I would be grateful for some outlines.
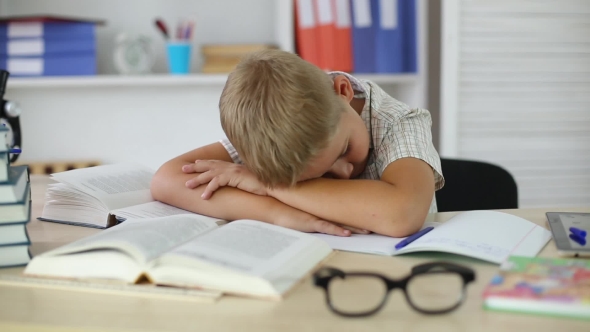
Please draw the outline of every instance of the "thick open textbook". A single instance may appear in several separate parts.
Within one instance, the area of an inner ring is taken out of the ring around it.
[[[435,228],[403,248],[398,250],[394,247],[404,238],[395,238],[374,234],[365,235],[361,234],[354,234],[349,237],[340,237],[322,234],[315,234],[315,236],[327,242],[334,249],[349,251],[393,256],[413,252],[443,252],[467,256],[499,264],[503,262],[511,255],[530,257],[535,257],[551,238],[551,233],[545,228],[527,220],[510,214],[494,211],[468,211],[457,214],[444,223],[428,222],[423,227],[431,226]]]
[[[253,220],[239,220],[224,225],[224,221],[197,215],[177,215],[166,217],[127,221],[94,235],[34,257],[25,270],[26,275],[58,278],[119,280],[130,284],[147,280],[155,284],[220,291],[226,293],[273,299],[279,299],[333,251],[328,245],[312,235]]]
[[[152,218],[157,217],[193,213],[153,200],[150,191],[150,185],[154,172],[151,168],[134,163],[121,163],[74,170],[52,174],[52,178],[59,183],[49,184],[46,194],[46,200],[40,220],[56,222],[90,227],[105,228],[115,225],[122,219]]]

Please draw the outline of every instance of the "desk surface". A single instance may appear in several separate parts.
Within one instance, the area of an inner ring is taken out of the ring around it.
[[[130,297],[33,288],[0,286],[0,331],[97,331],[101,330],[120,331],[184,330],[215,331],[235,330],[240,331],[349,331],[353,330],[408,331],[515,331],[532,328],[536,331],[589,331],[590,322],[585,321],[486,311],[482,309],[482,291],[497,270],[498,266],[467,258],[441,254],[416,254],[393,257],[337,252],[326,264],[348,270],[356,269],[379,271],[392,277],[399,277],[408,273],[411,267],[419,263],[442,258],[469,265],[476,270],[476,282],[468,287],[468,296],[463,306],[450,314],[439,316],[424,316],[413,311],[406,303],[401,292],[392,293],[385,308],[374,316],[362,319],[346,319],[332,314],[325,305],[323,291],[312,286],[310,280],[305,280],[283,302],[272,302],[232,297],[225,297],[215,303],[198,303],[169,300],[158,300]],[[36,221],[42,210],[46,185],[49,181],[47,177],[32,176],[33,218],[28,227],[32,242],[31,251],[35,255],[94,233],[100,230]],[[548,209],[505,210],[546,227],[544,214]],[[542,250],[541,257],[556,257],[556,250],[552,241]],[[439,213],[429,216],[430,221],[446,221],[455,213]],[[577,211],[590,212],[590,208],[553,209],[555,211]],[[1,269],[0,273],[20,273],[21,269]]]

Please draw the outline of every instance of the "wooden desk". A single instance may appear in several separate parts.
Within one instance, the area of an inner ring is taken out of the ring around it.
[[[585,321],[486,311],[482,309],[482,291],[498,268],[494,265],[471,259],[441,254],[418,254],[399,257],[388,257],[339,252],[326,263],[347,270],[368,270],[379,271],[393,277],[399,277],[407,273],[413,265],[435,259],[450,259],[470,266],[476,270],[476,283],[469,285],[467,301],[457,311],[441,316],[424,316],[413,311],[406,303],[401,292],[392,293],[385,308],[374,316],[363,319],[347,319],[332,314],[325,305],[323,291],[312,286],[310,280],[306,280],[282,302],[269,302],[242,298],[226,297],[215,303],[197,303],[167,300],[157,300],[67,291],[0,286],[0,331],[123,331],[187,330],[198,331],[333,331],[337,332],[357,330],[362,331],[524,331],[590,331],[590,323]],[[31,248],[34,255],[94,233],[99,230],[36,221],[42,210],[47,177],[32,177],[33,219],[29,225],[29,231],[33,244]],[[544,226],[546,209],[506,210]],[[554,243],[550,242],[540,255],[553,258],[556,254]],[[431,221],[445,221],[455,213],[440,213],[430,216]],[[550,210],[582,211],[590,212],[590,208]],[[0,270],[17,274],[23,269]]]

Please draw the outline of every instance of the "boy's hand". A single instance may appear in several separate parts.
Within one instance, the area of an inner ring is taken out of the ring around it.
[[[286,210],[282,209],[277,211],[272,216],[273,224],[284,227],[304,232],[313,233],[321,233],[339,236],[349,236],[355,232],[334,223],[328,221],[322,220],[317,217],[300,210],[294,209],[290,209]]]
[[[194,164],[184,165],[181,170],[185,173],[202,173],[185,183],[187,187],[193,189],[204,184],[208,185],[201,196],[204,200],[210,198],[217,189],[224,186],[234,187],[254,194],[265,196],[267,195],[267,189],[245,166],[218,160],[197,160]]]

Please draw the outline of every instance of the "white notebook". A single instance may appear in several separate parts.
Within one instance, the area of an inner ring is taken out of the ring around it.
[[[407,253],[428,251],[443,252],[467,256],[499,264],[512,255],[535,257],[551,238],[551,233],[543,227],[517,216],[495,211],[468,211],[459,213],[444,223],[426,222],[424,227],[434,226],[434,229],[403,248],[396,250],[394,246],[405,238],[395,238],[374,234],[365,235],[355,234],[349,237],[341,237],[322,234],[315,235],[327,242],[334,249],[348,251],[392,256]]]

